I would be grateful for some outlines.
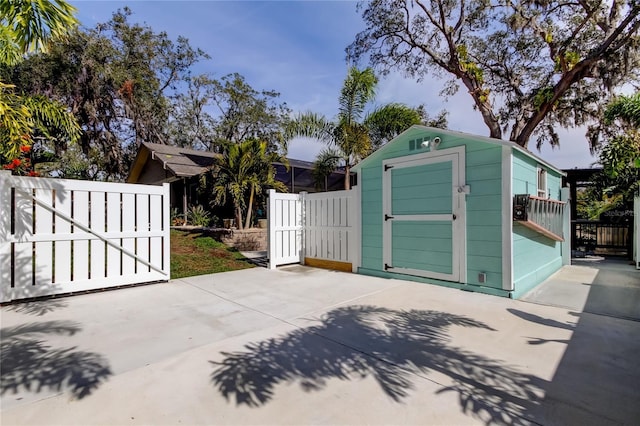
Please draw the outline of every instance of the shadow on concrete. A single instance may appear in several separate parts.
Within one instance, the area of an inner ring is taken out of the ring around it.
[[[576,325],[571,325],[519,311],[515,309],[506,309],[513,315],[538,324],[572,330],[573,332],[569,340],[533,338],[527,342],[531,345],[537,345],[549,343],[564,344],[566,348],[552,379],[543,386],[544,398],[540,404],[531,407],[529,417],[541,424],[617,425],[622,424],[637,424],[640,417],[640,387],[640,370],[638,366],[638,355],[640,351],[640,322],[590,313],[585,307],[585,312],[577,313],[570,312],[576,319]],[[588,296],[586,307],[600,304],[601,293],[594,292],[593,287]],[[602,278],[599,272],[594,281],[599,282]]]
[[[428,310],[394,310],[371,306],[351,306],[332,310],[319,319],[318,325],[295,330],[283,336],[249,344],[241,352],[225,353],[222,362],[211,362],[214,367],[211,378],[213,384],[225,398],[238,404],[257,408],[273,399],[277,384],[296,383],[306,392],[323,390],[330,379],[351,380],[372,377],[384,393],[397,403],[409,397],[416,381],[432,370],[447,376],[437,393],[456,392],[461,411],[490,424],[518,424],[527,423],[523,417],[532,406],[540,402],[545,381],[530,374],[525,374],[499,360],[493,360],[449,344],[448,328],[456,326],[493,330],[483,323],[463,316]]]
[[[564,323],[560,322],[552,319],[541,317],[537,315],[529,313],[517,309],[509,308],[508,307],[507,311],[516,316],[525,320],[536,323],[542,325],[569,330],[574,330],[574,324]]]
[[[31,392],[52,391],[70,391],[76,399],[86,397],[112,374],[107,361],[97,353],[77,351],[75,347],[60,349],[55,349],[45,343],[46,336],[51,334],[72,336],[82,330],[77,323],[66,321],[50,321],[48,322],[23,324],[19,326],[4,328],[0,330],[2,362],[0,366],[0,394],[11,392],[15,394],[23,390]]]
[[[68,306],[68,302],[60,299],[49,298],[45,300],[29,301],[22,301],[4,306],[3,309],[26,315],[42,316],[60,309],[64,309]]]

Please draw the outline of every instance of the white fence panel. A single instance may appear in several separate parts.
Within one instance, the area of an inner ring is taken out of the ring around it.
[[[304,263],[306,259],[351,263],[354,271],[359,261],[359,228],[358,224],[359,204],[358,190],[354,189],[349,191],[338,191],[309,194],[288,194],[276,193],[274,189],[269,192],[269,258],[270,268],[289,263]]]
[[[103,233],[106,231],[105,224],[106,194],[104,192],[92,191],[90,194],[91,211],[90,209],[90,228],[92,232],[99,233]],[[106,242],[102,240],[90,240],[90,279],[106,278]]]
[[[83,240],[72,240],[73,281],[89,280],[89,240],[81,239]],[[73,217],[80,223],[89,223],[89,211],[90,207],[89,200],[89,191],[73,191]],[[73,230],[73,234],[83,234],[86,232],[74,225]]]
[[[305,217],[304,228],[305,234],[304,257],[317,259],[351,263],[355,262],[357,249],[356,232],[356,214],[358,208],[354,190],[307,194],[304,199],[304,207]]]
[[[11,176],[10,172],[2,171],[0,175],[0,295],[0,302],[153,281],[167,281],[170,276],[169,247],[169,185],[153,186]]]

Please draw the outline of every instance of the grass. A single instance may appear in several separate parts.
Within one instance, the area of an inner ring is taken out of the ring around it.
[[[171,230],[171,279],[244,269],[254,266],[245,260],[244,256],[234,248],[230,248],[200,232],[188,232]]]

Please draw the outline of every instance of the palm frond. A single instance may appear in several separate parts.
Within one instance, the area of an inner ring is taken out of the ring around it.
[[[339,113],[340,121],[345,121],[350,124],[361,119],[367,103],[371,101],[375,98],[375,91],[378,81],[372,68],[367,68],[363,70],[358,70],[355,66],[349,69],[347,77],[344,82],[339,99]]]
[[[284,140],[288,141],[296,137],[304,137],[316,139],[329,144],[332,140],[334,124],[323,116],[312,112],[308,112],[306,113],[302,113],[287,122],[284,129],[283,136]]]
[[[0,24],[0,63],[12,66],[20,62],[22,56],[20,48],[16,42],[16,32],[7,26]]]
[[[42,96],[27,96],[23,98],[24,104],[31,112],[34,122],[35,127],[48,137],[53,138],[54,132],[71,142],[75,142],[80,138],[81,130],[75,118],[67,109],[64,105],[56,101],[48,99]]]
[[[2,140],[0,147],[0,153],[7,161],[17,157],[20,151],[20,147],[25,144],[34,127],[34,122],[32,114],[28,107],[23,103],[23,97],[16,95],[13,91],[14,86],[0,82],[0,140]]]
[[[372,143],[372,150],[375,150],[389,141],[411,126],[417,124],[421,124],[421,115],[417,110],[406,105],[397,103],[390,103],[377,108],[367,115],[362,123],[368,128]]]
[[[14,46],[18,48],[20,55],[39,50],[46,51],[47,45],[52,39],[62,36],[67,33],[78,25],[78,21],[75,17],[76,9],[64,0],[14,0],[0,2],[0,25],[13,32]]]

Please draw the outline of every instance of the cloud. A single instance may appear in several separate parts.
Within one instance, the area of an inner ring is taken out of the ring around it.
[[[317,140],[308,138],[295,138],[289,142],[287,158],[308,161],[314,161],[320,151],[328,146],[326,144]]]

